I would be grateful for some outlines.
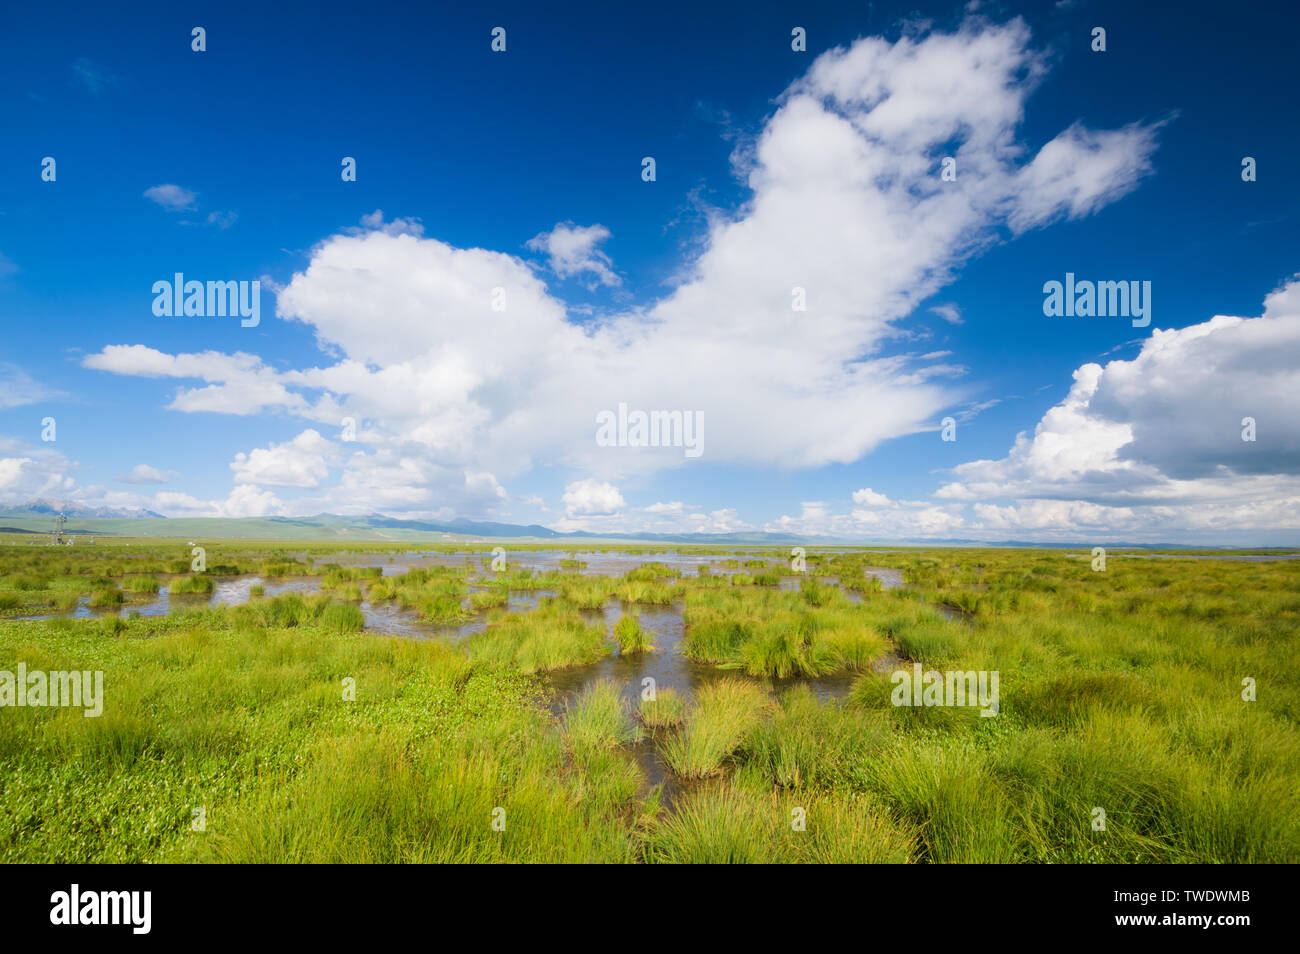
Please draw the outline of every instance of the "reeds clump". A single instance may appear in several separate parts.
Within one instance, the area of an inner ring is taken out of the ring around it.
[[[680,576],[680,571],[665,564],[656,562],[645,564],[627,572],[624,577],[625,581],[652,582],[667,578],[675,578]]]
[[[910,861],[917,838],[913,829],[893,819],[876,798],[860,793],[837,792],[814,795],[807,793],[783,797],[774,805],[772,796],[753,784],[737,785],[715,785],[689,795],[676,805],[674,813],[653,825],[645,839],[644,860],[651,863],[722,864],[767,863],[896,864]]]
[[[550,670],[594,662],[610,650],[602,628],[587,625],[577,613],[552,604],[544,605],[531,613],[508,615],[489,624],[485,630],[469,638],[468,649],[472,660],[490,665],[512,667],[526,673]]]
[[[642,652],[653,651],[653,633],[641,626],[638,615],[632,611],[621,616],[614,628],[614,634],[623,655],[627,655]]]
[[[769,698],[764,688],[751,683],[729,678],[717,681],[701,689],[697,702],[681,732],[665,741],[662,753],[669,766],[679,775],[689,778],[702,778],[718,773],[725,760],[743,744],[771,706]]]
[[[614,591],[614,582],[605,577],[579,576],[568,576],[561,579],[558,592],[565,600],[582,609],[595,610],[602,608]]]
[[[195,574],[181,577],[173,581],[169,587],[169,593],[174,594],[208,594],[213,592],[214,586],[212,579],[207,576]]]
[[[335,598],[342,601],[349,602],[360,602],[362,598],[362,593],[360,585],[355,582],[349,582],[341,585],[335,588],[334,593]]]
[[[686,713],[685,702],[675,690],[669,687],[656,688],[652,698],[641,698],[639,706],[639,717],[643,725],[650,729],[663,729],[680,725],[685,721]]]
[[[471,610],[477,611],[504,606],[508,605],[509,598],[508,591],[501,589],[491,589],[471,593],[469,597]]]
[[[364,617],[359,607],[351,603],[330,602],[323,607],[318,618],[321,626],[326,629],[334,632],[353,633],[362,631],[364,627]]]
[[[889,719],[882,714],[820,702],[807,686],[799,686],[782,693],[779,707],[770,720],[760,723],[744,745],[742,754],[746,765],[759,772],[772,786],[797,789],[842,784],[853,785],[858,767],[891,741],[894,731]]]
[[[750,675],[780,678],[798,677],[813,677],[827,674],[841,668],[841,659],[829,642],[819,639],[811,621],[805,617],[772,620],[760,626],[755,635],[740,647],[740,656],[745,669]]]
[[[640,731],[630,717],[627,706],[623,700],[618,685],[603,680],[588,687],[567,710],[564,721],[565,741],[572,752],[583,754],[614,748],[637,741],[640,737]]]
[[[125,595],[122,591],[115,588],[106,588],[98,591],[92,595],[87,604],[89,607],[105,607],[118,606],[125,602]]]
[[[315,615],[315,609],[300,593],[291,592],[278,595],[270,599],[237,608],[243,614],[253,616],[260,625],[269,628],[289,628],[301,626],[313,619]]]
[[[673,585],[656,582],[633,580],[625,580],[617,590],[617,594],[624,602],[633,603],[660,604],[669,604],[677,597],[679,590]]]
[[[366,591],[366,597],[372,603],[388,601],[396,598],[397,594],[396,589],[388,584],[383,582],[377,582],[369,585]]]

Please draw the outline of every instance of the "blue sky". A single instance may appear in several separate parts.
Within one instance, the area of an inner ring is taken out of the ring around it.
[[[1300,348],[1294,117],[1296,13],[1280,2],[1230,17],[1208,4],[1078,3],[1042,4],[655,4],[648,7],[497,5],[484,12],[386,4],[328,5],[308,16],[243,4],[15,7],[0,46],[4,125],[0,203],[0,502],[40,497],[193,516],[371,512],[490,519],[601,531],[780,530],[851,537],[1295,543],[1300,525]],[[262,320],[154,316],[152,285],[179,272],[198,280],[261,280]],[[1044,284],[1069,272],[1091,280],[1151,282],[1152,322],[1043,315]],[[619,405],[703,415],[702,453],[598,444],[594,414]],[[340,440],[342,417],[360,421],[357,441]],[[341,181],[341,157],[356,157],[357,181]],[[791,50],[791,28],[807,30],[807,52]],[[506,288],[506,312],[490,310],[491,289]],[[945,155],[957,157],[955,182],[939,178]],[[1257,159],[1257,181],[1241,180],[1244,156]],[[1245,416],[1258,420],[1256,441],[1240,439]],[[207,50],[191,50],[193,26],[206,29]],[[1106,28],[1106,52],[1090,49],[1095,26]],[[56,181],[41,181],[43,157],[56,159]],[[495,26],[506,28],[506,51],[489,48]],[[941,440],[940,420],[952,416],[957,440]],[[790,308],[793,287],[804,288],[808,310]],[[57,439],[42,441],[43,418],[55,418]]]

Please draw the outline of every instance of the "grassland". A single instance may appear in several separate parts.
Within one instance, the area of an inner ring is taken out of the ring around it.
[[[662,547],[588,547],[545,570],[491,571],[489,548],[436,547],[443,564],[379,575],[399,549],[390,544],[330,545],[292,541],[209,541],[207,571],[193,572],[187,544],[104,540],[84,549],[0,544],[0,670],[103,670],[104,714],[87,719],[79,708],[0,707],[0,858],[9,862],[323,861],[870,862],[1300,862],[1300,561],[1244,562],[1115,556],[1097,573],[1086,556],[1059,551],[975,549],[811,552],[805,574],[790,569],[787,551],[691,548],[714,559],[712,570],[683,571]],[[893,705],[891,673],[916,663],[928,669],[1000,672],[1001,701],[995,718],[970,707]],[[432,625],[484,619],[466,639],[401,639],[363,631],[361,602],[398,607]],[[254,594],[243,606],[209,606],[213,582],[253,574],[266,582],[307,577],[317,593]],[[695,681],[644,695],[639,684],[610,682],[605,662],[645,665],[675,658]],[[649,612],[680,612],[685,627],[676,646],[646,625]],[[599,550],[638,557],[628,572],[592,576]],[[578,673],[581,690],[560,699],[549,673]],[[513,613],[506,597],[516,592],[550,594]],[[167,616],[130,614],[171,593]],[[879,567],[902,574],[906,587],[881,587]],[[614,605],[624,614],[605,627],[598,610]]]

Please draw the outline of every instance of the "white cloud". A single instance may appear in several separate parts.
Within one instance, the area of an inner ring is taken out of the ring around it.
[[[329,467],[327,460],[335,455],[335,446],[312,428],[302,432],[289,442],[238,453],[230,466],[238,483],[288,487],[315,488],[328,477]]]
[[[1009,223],[1014,231],[1020,232],[1043,225],[1057,217],[1080,218],[1132,191],[1141,179],[1152,172],[1150,157],[1154,151],[1157,126],[1134,124],[1112,131],[1092,131],[1077,122],[1042,148],[1033,161],[1019,171],[1017,177],[1019,197]]]
[[[34,497],[55,496],[65,495],[76,486],[75,481],[69,474],[71,467],[65,457],[54,453],[42,453],[33,451],[30,455],[0,458],[0,499],[19,501]]]
[[[619,286],[622,280],[613,272],[609,256],[597,249],[598,245],[610,237],[610,231],[602,225],[579,227],[570,222],[557,224],[552,231],[542,233],[529,240],[526,247],[547,254],[550,269],[562,279],[588,272],[593,273],[595,283],[611,286]]]
[[[195,192],[173,184],[163,184],[149,187],[142,195],[161,206],[169,211],[193,210],[197,196]]]
[[[359,467],[344,466],[334,493],[375,494],[373,508],[498,497],[491,487],[470,488],[468,474],[516,475],[540,467],[571,467],[602,483],[690,464],[678,448],[610,448],[595,446],[595,414],[619,406],[700,411],[709,417],[708,463],[806,468],[857,461],[885,440],[925,430],[963,395],[949,381],[961,367],[888,351],[905,319],[941,288],[968,257],[1000,239],[1007,224],[1029,225],[1094,211],[1133,187],[1155,145],[1152,128],[1135,126],[1103,134],[1071,126],[1037,168],[1016,136],[1026,98],[1046,68],[1021,20],[998,26],[973,17],[954,33],[910,34],[894,44],[873,37],[824,54],[783,94],[752,145],[737,159],[751,196],[732,216],[713,215],[700,250],[682,269],[681,280],[666,297],[586,327],[568,321],[568,309],[519,257],[427,239],[414,219],[384,223],[381,211],[315,246],[309,264],[278,293],[277,316],[306,325],[335,364],[286,372],[245,354],[166,354],[138,345],[115,345],[85,359],[86,366],[125,374],[201,379],[207,386],[177,391],[171,409],[243,414],[276,409],[333,428],[344,415],[358,418]],[[609,234],[602,226],[562,225],[534,239],[560,272],[617,278],[597,245]],[[935,153],[951,149],[959,164],[956,184],[939,180]],[[1061,156],[1078,157],[1087,170],[1071,178],[1060,171]],[[807,312],[790,309],[795,286],[807,290]],[[492,309],[494,289],[505,290],[505,311]]]
[[[604,515],[614,513],[625,506],[626,502],[619,491],[614,485],[593,479],[586,479],[570,483],[565,489],[563,500],[567,515],[571,517],[583,515]]]
[[[659,502],[643,507],[624,507],[615,512],[603,514],[567,515],[549,525],[562,532],[585,531],[594,533],[645,534],[722,534],[754,530],[753,525],[740,519],[736,510],[731,508],[721,508],[706,512],[704,508],[679,502]]]
[[[942,303],[929,309],[931,312],[937,315],[945,321],[954,325],[959,325],[963,324],[963,319],[959,308],[955,304],[949,303]]]
[[[160,492],[152,497],[150,508],[171,517],[203,517],[236,518],[276,516],[285,514],[284,504],[273,494],[250,484],[236,485],[224,501],[204,501],[184,493]]]
[[[1100,527],[1152,531],[1300,528],[1300,281],[1290,282],[1266,298],[1263,316],[1251,318],[1221,316],[1177,330],[1155,330],[1135,358],[1079,367],[1067,398],[1044,414],[1031,435],[1021,433],[1003,459],[970,461],[953,469],[957,479],[940,488],[935,498],[976,502],[975,512],[989,527],[1073,530]],[[1243,440],[1243,419],[1255,419],[1255,441]]]
[[[466,472],[465,477],[465,487],[470,494],[489,498],[495,497],[500,500],[505,500],[508,496],[506,491],[497,480],[493,474],[485,472],[471,473]]]
[[[886,495],[878,493],[869,488],[864,488],[856,491],[852,494],[852,499],[854,503],[865,506],[879,507],[890,505],[890,500]]]
[[[798,516],[784,515],[764,525],[764,531],[800,536],[828,536],[844,539],[908,539],[947,538],[956,535],[965,536],[967,521],[961,504],[937,504],[926,501],[890,501],[878,502],[870,498],[860,501],[856,499],[862,491],[854,493],[855,502],[868,504],[870,509],[855,509],[846,513],[825,502],[804,502]]]
[[[82,360],[85,367],[114,373],[146,377],[196,378],[217,383],[203,388],[178,390],[168,408],[180,411],[205,411],[242,415],[254,414],[266,407],[280,406],[290,410],[307,411],[309,404],[302,396],[290,391],[280,373],[264,365],[260,357],[242,352],[230,354],[212,351],[197,353],[170,355],[142,345],[110,345]]]
[[[378,231],[388,235],[398,235],[405,234],[420,236],[424,234],[424,226],[418,218],[399,218],[385,223],[382,209],[376,209],[371,213],[361,216],[361,228],[349,230],[350,234],[362,234],[366,231]]]

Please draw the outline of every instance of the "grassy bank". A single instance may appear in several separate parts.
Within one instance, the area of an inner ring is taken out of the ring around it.
[[[974,550],[809,553],[809,573],[794,579],[778,550],[765,560],[719,556],[716,573],[667,573],[651,553],[643,570],[605,578],[512,571],[507,585],[473,563],[381,578],[374,568],[340,566],[339,555],[253,547],[208,562],[322,577],[320,595],[282,594],[230,609],[182,608],[160,618],[0,620],[0,671],[103,671],[103,715],[87,719],[80,708],[0,707],[0,857],[7,861],[447,861],[1300,862],[1300,564],[1117,558],[1095,573],[1086,554]],[[213,577],[172,569],[163,552],[127,553],[105,547],[45,565],[0,547],[0,598],[24,608],[72,591],[116,612],[174,580]],[[665,597],[685,610],[681,653],[717,678],[647,697],[639,684],[596,676],[603,660],[646,665],[667,653],[635,609]],[[373,600],[401,600],[423,615],[442,597],[488,615],[485,629],[458,643],[364,634],[353,588]],[[895,706],[893,672],[916,664],[940,671],[997,671],[1001,678],[997,716],[967,706]],[[552,581],[558,595],[525,612],[507,612],[496,595],[518,582]],[[557,706],[549,671],[592,674]],[[626,621],[602,627],[589,611],[621,598]],[[851,685],[846,695],[812,691],[828,673]],[[901,573],[908,587],[881,588],[877,567]],[[670,793],[649,782],[650,761],[666,773]]]

